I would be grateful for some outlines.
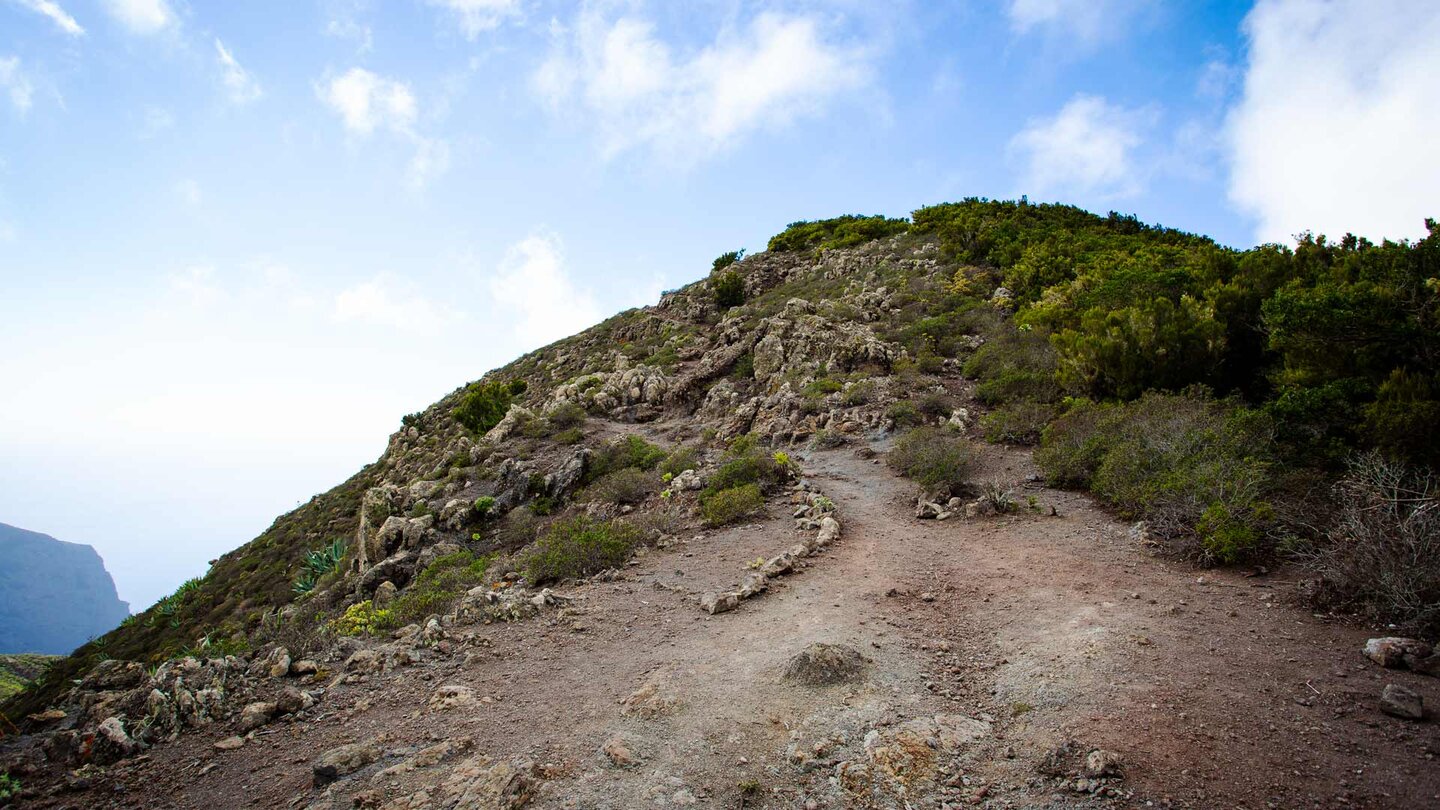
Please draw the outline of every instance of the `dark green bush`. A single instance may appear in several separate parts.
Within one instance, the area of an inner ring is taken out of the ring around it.
[[[974,463],[974,453],[967,439],[948,429],[937,427],[919,427],[901,436],[886,456],[887,463],[897,471],[920,484],[928,492],[943,490],[956,494],[964,487],[967,476]]]
[[[714,527],[730,524],[761,511],[764,506],[764,499],[758,485],[750,483],[701,494],[701,514],[707,525]]]
[[[458,552],[440,557],[419,573],[409,585],[399,593],[388,609],[389,617],[385,623],[386,627],[399,627],[423,620],[429,615],[446,613],[469,589],[486,583],[486,573],[494,557],[478,556],[467,549]]]
[[[599,521],[583,515],[556,522],[520,556],[520,562],[527,580],[534,585],[560,579],[585,577],[605,569],[624,565],[640,541],[640,532],[635,527],[619,521]]]
[[[480,433],[487,432],[502,420],[515,398],[526,391],[525,381],[518,380],[506,381],[478,382],[471,385],[462,396],[460,403],[452,412],[453,417],[461,424],[473,432]]]
[[[641,436],[631,434],[610,441],[592,453],[585,479],[588,484],[614,471],[632,467],[641,470],[652,470],[668,456],[664,449],[647,441]]]
[[[688,469],[697,469],[699,465],[698,455],[695,448],[686,446],[677,446],[660,464],[657,469],[663,475],[675,476]]]
[[[847,215],[818,221],[803,221],[792,223],[783,231],[770,239],[767,248],[771,251],[791,251],[817,249],[830,249],[852,247],[880,238],[906,232],[909,228],[909,222],[903,219],[891,219],[880,215],[870,216]]]
[[[715,277],[712,281],[712,291],[715,303],[719,309],[723,311],[740,305],[744,303],[746,295],[744,280],[738,273],[732,270],[723,273]]]
[[[566,402],[549,411],[545,416],[556,430],[563,430],[577,427],[583,424],[587,417],[585,409],[576,403]]]
[[[894,423],[896,427],[901,429],[919,426],[926,420],[914,401],[903,399],[891,404],[887,409],[886,414]]]
[[[1021,401],[985,414],[979,422],[986,441],[996,443],[1034,444],[1039,442],[1043,431],[1050,421],[1056,417],[1058,410],[1056,406],[1044,403]]]
[[[1079,403],[1045,431],[1042,448],[1035,455],[1036,462],[1055,485],[1084,486],[1127,517],[1147,520],[1151,532],[1179,554],[1206,562],[1231,563],[1268,552],[1276,514],[1268,500],[1273,452],[1272,432],[1268,418],[1230,402],[1213,400],[1200,391],[1178,395],[1150,393],[1135,402],[1105,407]]]
[[[724,270],[732,265],[744,256],[745,251],[742,249],[735,251],[730,251],[722,254],[715,259],[712,263],[712,273],[718,272]]]

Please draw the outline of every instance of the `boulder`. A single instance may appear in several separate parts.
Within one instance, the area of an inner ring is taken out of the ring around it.
[[[755,571],[746,574],[742,579],[738,595],[742,599],[751,598],[765,591],[768,587],[768,579],[765,574]]]
[[[389,606],[395,599],[398,593],[398,589],[394,582],[386,579],[377,586],[372,597],[372,604],[374,608],[381,609]]]
[[[324,752],[312,767],[313,783],[316,788],[322,788],[341,777],[355,772],[377,761],[381,755],[379,747],[372,742],[342,745]]]
[[[794,567],[796,559],[795,555],[787,551],[780,554],[766,561],[759,569],[760,573],[772,578],[781,576],[791,571]]]
[[[670,483],[671,488],[675,490],[686,491],[701,490],[704,486],[704,480],[694,469],[687,469],[675,476]]]
[[[816,543],[821,546],[827,545],[840,537],[841,529],[841,524],[828,514],[820,519],[820,528],[816,538]]]
[[[272,678],[282,678],[289,674],[291,667],[291,658],[287,649],[283,647],[276,647],[266,658],[266,673]]]
[[[87,691],[108,691],[129,689],[139,685],[146,675],[143,668],[138,662],[111,659],[101,662],[84,677],[80,685],[81,689]]]
[[[363,649],[355,652],[345,661],[344,670],[349,673],[368,674],[380,672],[383,668],[384,663],[381,655],[378,651],[370,649]]]
[[[1419,694],[1405,686],[1391,683],[1385,686],[1381,695],[1380,704],[1381,711],[1388,715],[1404,719],[1421,720],[1424,716],[1423,699]]]
[[[1363,653],[1373,661],[1383,667],[1390,668],[1401,668],[1407,666],[1410,661],[1418,661],[1428,658],[1433,652],[1431,645],[1417,639],[1398,637],[1380,637],[1367,640]]]
[[[96,728],[92,750],[92,758],[95,763],[102,765],[110,764],[138,753],[142,746],[130,737],[119,717],[111,716],[102,721]]]
[[[713,592],[703,595],[700,599],[700,607],[711,615],[727,612],[735,609],[739,606],[740,594],[733,592]]]
[[[241,733],[249,732],[268,723],[277,711],[277,703],[267,701],[257,701],[246,705],[241,711],[238,726]]]
[[[823,643],[813,643],[792,658],[784,670],[783,679],[788,682],[810,686],[834,685],[858,680],[864,672],[867,661],[859,651],[848,645],[838,645]]]
[[[1084,765],[1084,772],[1087,777],[1097,778],[1118,775],[1121,765],[1121,760],[1118,754],[1102,749],[1097,749],[1089,752],[1086,757]]]
[[[299,712],[311,705],[313,701],[308,695],[293,687],[287,687],[276,697],[275,706],[276,713],[280,715],[287,715]]]

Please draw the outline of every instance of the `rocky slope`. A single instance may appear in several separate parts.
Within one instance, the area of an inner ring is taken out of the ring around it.
[[[129,614],[129,605],[118,598],[115,586],[99,555],[90,546],[60,541],[52,537],[0,523],[0,653],[32,653],[65,654],[118,626]]]
[[[377,463],[283,518],[257,540],[217,561],[208,575],[55,667],[39,686],[5,705],[30,733],[0,744],[0,767],[24,781],[23,799],[38,806],[251,806],[427,808],[1128,806],[1150,802],[1187,806],[1423,805],[1440,794],[1436,724],[1381,716],[1380,706],[1436,699],[1428,649],[1381,660],[1362,657],[1363,633],[1278,604],[1270,581],[1196,572],[1146,555],[1143,538],[1076,495],[1045,487],[1023,449],[986,448],[972,486],[920,492],[878,463],[896,433],[923,424],[973,436],[979,408],[959,366],[984,335],[960,334],[944,353],[913,351],[915,328],[950,290],[957,268],[926,234],[893,234],[834,250],[764,252],[518,360],[405,419]],[[722,307],[715,288],[732,271],[744,286],[743,303]],[[996,495],[1027,507],[995,515]]]

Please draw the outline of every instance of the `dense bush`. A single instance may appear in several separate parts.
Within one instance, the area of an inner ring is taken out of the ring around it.
[[[780,463],[774,455],[766,453],[749,435],[735,440],[727,450],[724,462],[709,478],[706,494],[747,484],[765,485],[785,481],[791,472],[787,464]]]
[[[782,232],[769,240],[768,249],[772,251],[792,251],[818,249],[830,249],[852,247],[880,238],[906,232],[910,225],[905,219],[893,219],[878,215],[872,216],[846,215],[830,219],[817,221],[803,221],[792,223]]]
[[[1352,458],[1347,473],[1334,489],[1340,512],[1325,541],[1305,550],[1304,559],[1320,580],[1312,597],[1324,606],[1357,612],[1372,620],[1399,624],[1407,631],[1431,638],[1440,633],[1440,481],[1434,474],[1420,471],[1373,452]]]
[[[463,395],[459,404],[452,412],[453,417],[466,428],[477,433],[487,432],[502,420],[515,398],[526,391],[525,381],[516,379],[508,382],[502,381],[478,382],[471,385]]]
[[[584,423],[587,417],[585,409],[577,403],[565,402],[547,412],[546,417],[553,429],[558,431],[577,427]]]
[[[924,416],[914,401],[907,399],[901,399],[891,404],[886,411],[886,416],[894,422],[896,428],[906,428],[915,427],[923,424],[925,420]]]
[[[701,503],[701,513],[707,525],[714,527],[732,523],[761,511],[764,506],[764,499],[758,485],[751,483],[702,494]]]
[[[585,577],[605,569],[624,565],[640,541],[640,532],[634,526],[618,521],[598,521],[584,515],[556,522],[521,555],[520,562],[527,580],[533,585],[560,579]]]
[[[349,606],[342,615],[334,619],[330,624],[331,630],[341,636],[371,635],[382,632],[392,626],[393,615],[389,609],[377,609],[369,599]]]
[[[493,558],[489,556],[478,556],[467,549],[438,558],[422,571],[395,599],[387,609],[386,627],[399,627],[422,620],[433,614],[442,614],[449,611],[456,601],[472,588],[486,583],[485,576]]]
[[[733,270],[724,272],[715,277],[711,283],[713,297],[717,307],[723,311],[744,304],[746,292],[743,277]]]
[[[1056,416],[1059,410],[1056,406],[1039,402],[1021,401],[1014,404],[999,408],[984,415],[979,422],[985,440],[995,443],[1034,444],[1039,442],[1044,429]]]
[[[974,453],[968,441],[962,436],[946,428],[922,427],[913,430],[900,437],[886,456],[887,463],[903,475],[916,481],[928,492],[943,490],[955,493],[964,487],[967,476],[974,463]]]
[[[1152,533],[1177,553],[1208,562],[1232,563],[1268,551],[1275,514],[1268,500],[1273,460],[1272,428],[1263,414],[1211,399],[1200,391],[1176,395],[1151,393],[1132,403],[1105,406],[1081,402],[1045,430],[1042,446],[1035,454],[1036,462],[1055,485],[1086,487],[1128,517],[1147,520]]]
[[[617,504],[637,504],[644,500],[654,489],[654,476],[634,467],[628,467],[608,473],[586,489],[586,494],[589,499]]]
[[[699,467],[698,453],[693,447],[683,446],[678,446],[667,455],[657,468],[660,473],[672,477],[676,476],[688,469],[695,469]]]
[[[592,482],[612,472],[627,468],[634,468],[647,471],[652,470],[667,457],[666,450],[647,441],[641,436],[632,434],[612,440],[593,452],[585,476],[586,483]]]
[[[743,249],[735,251],[730,251],[722,254],[715,259],[712,263],[712,273],[719,272],[728,268],[744,256],[745,251]]]

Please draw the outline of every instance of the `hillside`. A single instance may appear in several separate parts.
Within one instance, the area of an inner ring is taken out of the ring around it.
[[[118,598],[115,586],[98,553],[90,546],[59,541],[49,536],[0,523],[0,653],[32,653],[67,654],[83,644],[116,628],[129,614],[129,605]]]
[[[721,255],[706,278],[523,357],[404,419],[380,459],[334,490],[316,497],[120,628],[77,651],[3,709],[31,733],[0,747],[0,762],[38,806],[62,806],[75,788],[89,805],[142,806],[158,795],[179,806],[252,803],[322,807],[827,807],[1237,805],[1263,798],[1273,806],[1425,804],[1440,793],[1436,723],[1401,719],[1416,703],[1434,704],[1440,658],[1422,641],[1440,631],[1440,500],[1424,468],[1440,459],[1440,232],[1415,245],[1307,238],[1294,248],[1225,249],[1202,237],[1063,207],[973,200],[921,209],[906,221],[860,216],[792,224],[758,256]],[[1367,622],[1421,637],[1382,643],[1366,658]],[[80,788],[64,774],[78,764],[92,769]]]

